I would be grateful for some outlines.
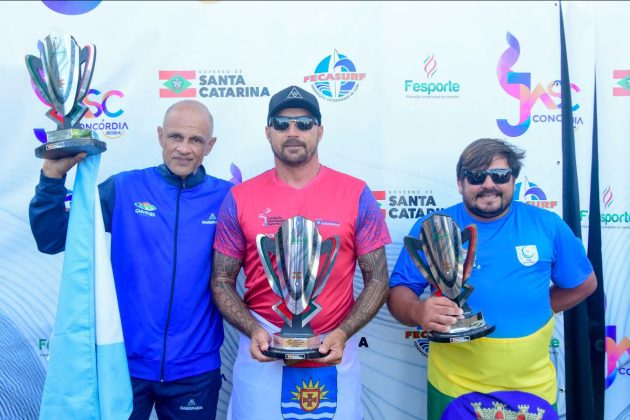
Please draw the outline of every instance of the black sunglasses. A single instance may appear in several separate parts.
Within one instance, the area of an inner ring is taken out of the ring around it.
[[[510,180],[512,173],[512,169],[487,169],[489,170],[475,171],[465,171],[464,176],[468,181],[472,185],[480,185],[484,183],[487,176],[489,175],[495,184],[505,184]]]
[[[284,131],[288,130],[291,122],[295,122],[297,128],[301,131],[307,131],[312,129],[313,125],[318,125],[318,121],[316,119],[309,116],[290,117],[280,116],[269,117],[268,126],[273,128],[278,131]]]

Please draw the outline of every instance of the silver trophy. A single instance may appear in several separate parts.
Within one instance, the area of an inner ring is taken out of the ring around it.
[[[463,342],[489,335],[496,327],[484,320],[482,312],[474,312],[466,302],[473,290],[466,282],[471,273],[476,254],[477,238],[477,225],[469,225],[462,232],[454,220],[448,216],[434,213],[422,223],[419,239],[410,236],[404,237],[404,244],[416,266],[427,280],[436,290],[436,294],[444,296],[456,303],[463,311],[464,318],[457,320],[456,324],[452,325],[448,333],[432,331],[427,334],[428,340],[438,342]],[[464,250],[461,245],[468,241],[468,249]],[[425,262],[419,252],[424,254]]]
[[[106,150],[106,143],[99,140],[93,131],[80,128],[80,121],[88,109],[82,102],[88,91],[93,71],[96,51],[94,45],[89,44],[81,48],[70,34],[50,34],[38,43],[40,58],[30,55],[26,55],[26,65],[33,83],[39,94],[50,104],[51,108],[46,115],[57,124],[57,130],[47,132],[47,142],[34,150],[37,158],[54,159],[75,155],[80,152],[85,152],[89,155],[101,153]]]
[[[256,239],[259,256],[271,288],[282,299],[274,305],[273,309],[285,322],[280,332],[273,335],[273,339],[268,351],[263,352],[266,356],[291,360],[298,360],[325,357],[318,350],[321,340],[319,335],[315,335],[309,323],[322,309],[315,301],[322,291],[329,277],[339,249],[339,236],[334,236],[323,241],[313,221],[300,216],[296,216],[283,222],[273,239],[259,233]],[[272,257],[274,257],[278,271],[274,270]]]

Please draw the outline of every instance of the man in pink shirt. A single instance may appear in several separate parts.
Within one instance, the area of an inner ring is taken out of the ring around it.
[[[373,318],[386,300],[388,288],[388,274],[384,245],[391,242],[384,219],[370,190],[363,181],[320,165],[317,148],[323,134],[319,104],[313,95],[296,86],[291,86],[274,95],[270,100],[266,134],[275,158],[275,167],[233,188],[224,201],[218,218],[212,279],[211,283],[213,299],[225,318],[242,333],[233,373],[233,387],[227,418],[242,419],[266,419],[309,414],[344,419],[362,419],[360,373],[357,353],[358,341],[353,335]],[[273,238],[283,221],[298,215],[313,221],[323,239],[338,235],[340,242],[339,252],[327,282],[316,301],[323,309],[309,322],[315,334],[322,334],[324,338],[319,350],[325,357],[286,366],[283,361],[263,355],[269,348],[272,333],[279,331],[284,321],[271,307],[280,300],[270,287],[257,251],[256,236],[261,233]],[[352,281],[358,260],[365,286],[355,301]],[[236,291],[237,276],[242,267],[245,275],[244,294],[242,298]]]

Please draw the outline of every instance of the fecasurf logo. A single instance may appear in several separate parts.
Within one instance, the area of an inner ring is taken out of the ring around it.
[[[382,211],[386,212],[387,217],[395,219],[417,219],[425,216],[433,212],[445,209],[442,207],[438,207],[432,191],[428,190],[422,190],[405,189],[401,190],[391,190],[382,192],[381,200],[387,202],[387,208],[379,202]]]
[[[160,98],[185,98],[196,97],[196,88],[192,87],[192,83],[196,78],[196,72],[191,70],[177,71],[168,70],[163,72],[162,69],[159,73],[159,80],[164,82],[162,84],[165,88],[160,88],[159,95]]]
[[[626,210],[619,210],[611,209],[614,199],[613,191],[610,185],[604,189],[602,196],[602,203],[600,215],[600,221],[602,225],[602,228],[613,229],[630,229],[630,211]],[[589,210],[580,210],[580,220],[588,222],[582,225],[585,227],[589,226],[588,225]]]
[[[551,81],[545,86],[539,82],[532,90],[532,72],[517,72],[512,69],[520,57],[520,46],[518,40],[508,31],[506,37],[509,48],[504,51],[497,64],[497,73],[500,86],[506,93],[519,101],[519,116],[516,124],[512,124],[506,119],[496,119],[498,127],[505,135],[512,137],[522,136],[528,129],[532,121],[536,123],[558,123],[562,122],[561,109],[561,84],[560,80]],[[556,112],[549,114],[532,114],[533,107],[540,100],[547,109]],[[574,116],[573,127],[583,124],[582,117]],[[576,84],[570,83],[570,89],[574,92],[579,93],[580,89]],[[572,108],[576,112],[580,106],[576,102]],[[557,97],[558,103],[553,100]]]
[[[438,66],[434,54],[430,54],[423,62],[423,68],[427,81],[425,82],[420,82],[409,79],[405,80],[404,87],[405,97],[409,98],[430,99],[452,99],[459,98],[459,94],[461,87],[460,83],[449,80],[448,81],[442,80],[438,81],[433,79],[438,70]]]
[[[134,203],[135,208],[135,213],[140,215],[152,217],[156,217],[155,212],[153,211],[157,210],[157,207],[148,202],[138,202]]]
[[[613,88],[613,96],[630,96],[630,70],[613,70],[613,79],[617,80],[616,84]]]
[[[332,54],[326,57],[317,65],[313,74],[304,76],[303,83],[310,83],[312,88],[316,95],[323,99],[334,102],[346,100],[355,94],[361,81],[365,79],[366,74],[357,72],[355,64],[346,56],[340,53],[335,49]]]
[[[543,190],[536,184],[530,181],[526,176],[524,181],[515,184],[515,195],[516,200],[538,207],[548,209],[553,209],[557,206],[558,202],[554,200],[549,200]]]
[[[419,327],[415,330],[406,330],[404,333],[404,338],[407,340],[412,339],[415,347],[424,357],[428,357],[429,349],[429,341],[427,337],[427,332]]]

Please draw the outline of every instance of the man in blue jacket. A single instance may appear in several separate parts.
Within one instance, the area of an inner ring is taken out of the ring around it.
[[[221,314],[212,303],[209,284],[213,254],[213,243],[219,206],[232,184],[208,175],[202,165],[203,158],[210,152],[216,140],[212,135],[214,119],[204,104],[192,100],[176,102],[166,111],[162,127],[158,127],[158,137],[164,163],[156,167],[124,172],[112,176],[99,185],[99,191],[105,228],[111,235],[111,258],[134,396],[132,419],[148,419],[154,405],[159,418],[215,418],[220,383],[220,348],[224,339]],[[31,227],[40,252],[51,254],[63,252],[69,216],[65,209],[66,189],[64,185],[66,173],[86,155],[81,153],[73,157],[44,161],[39,183],[29,209]]]

